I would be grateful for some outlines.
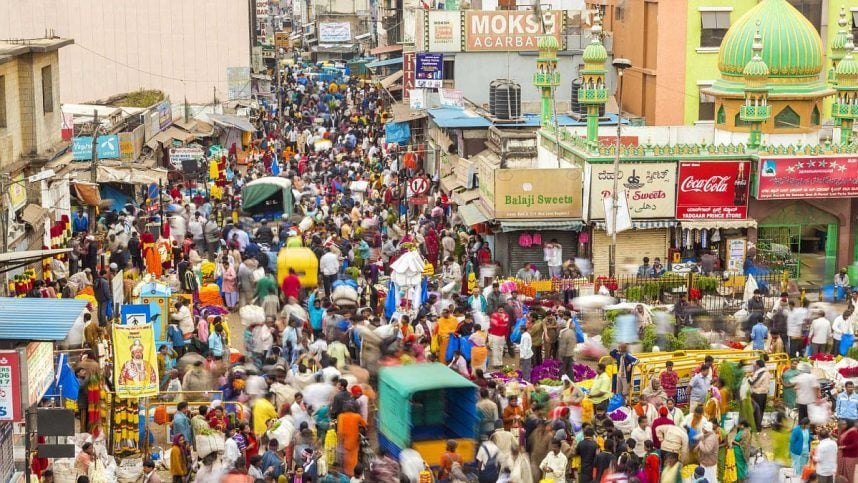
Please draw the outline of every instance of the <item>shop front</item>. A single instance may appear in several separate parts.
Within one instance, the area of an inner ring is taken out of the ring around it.
[[[730,161],[681,161],[678,170],[676,219],[681,223],[675,239],[677,249],[671,252],[670,263],[695,263],[704,253],[713,253],[718,261],[716,270],[742,271],[748,248],[748,229],[756,227],[756,221],[748,219],[748,193],[751,162],[742,160]]]
[[[495,258],[501,265],[504,272],[513,274],[526,263],[535,264],[542,275],[547,277],[549,273],[545,255],[546,245],[555,240],[561,247],[561,257],[564,261],[575,258],[580,253],[588,251],[589,234],[581,232],[584,227],[582,216],[582,170],[578,168],[556,169],[495,169],[491,178],[485,172],[480,179],[481,203],[493,207],[492,214],[495,221]]]
[[[855,199],[858,195],[858,181],[854,178],[858,169],[858,156],[805,156],[801,157],[763,157],[757,162],[753,190],[754,196],[749,205],[749,215],[758,221],[758,228],[749,238],[754,245],[753,256],[756,264],[775,270],[788,270],[803,283],[830,285],[838,269],[850,266],[854,260],[854,241],[852,222],[855,210]],[[852,268],[850,276],[858,276]]]
[[[639,163],[623,161],[618,170],[619,183],[618,196],[625,196],[633,229],[617,233],[617,273],[634,273],[645,256],[652,260],[659,258],[665,265],[672,240],[672,228],[676,226],[675,214],[677,165],[674,161]],[[609,247],[612,241],[606,230],[605,214],[606,201],[612,198],[614,178],[613,166],[609,163],[586,163],[584,173],[585,198],[587,220],[593,223],[592,242],[592,254],[593,272],[597,276],[609,274]]]

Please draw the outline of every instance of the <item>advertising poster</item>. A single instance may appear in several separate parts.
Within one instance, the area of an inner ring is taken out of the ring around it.
[[[22,420],[22,415],[20,379],[20,365],[18,352],[13,350],[7,351],[0,351],[0,421],[5,422],[19,421]]]
[[[540,218],[580,218],[582,213],[582,170],[575,168],[566,169],[497,169],[494,173],[494,214],[497,219]]]
[[[729,162],[716,162],[681,162],[679,166],[676,219],[685,220],[739,220],[747,218],[747,214],[750,162],[745,161]]]
[[[351,40],[351,24],[348,22],[328,22],[319,24],[319,42],[347,42]]]
[[[443,54],[427,53],[416,53],[415,78],[415,87],[420,88],[441,88],[443,84]]]
[[[415,110],[426,109],[426,89],[413,89],[409,91],[409,105],[410,109]]]
[[[675,208],[676,165],[671,163],[625,163],[620,165],[618,190],[626,192],[629,212],[632,219],[674,218]],[[588,220],[605,220],[605,212],[602,200],[612,196],[614,174],[612,164],[593,165],[590,172],[589,211]]]
[[[428,12],[428,50],[431,52],[457,52],[461,51],[462,38],[461,21],[461,16],[459,11],[431,11]]]
[[[30,342],[26,347],[24,353],[26,364],[28,399],[28,407],[37,404],[44,396],[54,381],[55,377],[55,372],[53,342]]]
[[[509,51],[536,50],[539,37],[546,33],[556,38],[561,47],[565,44],[562,34],[564,11],[552,11],[544,12],[542,21],[529,9],[527,10],[480,11],[465,11],[465,51]]]
[[[122,326],[114,325],[112,331],[115,356],[114,375],[114,385],[117,396],[124,399],[157,396],[159,387],[156,350],[154,338],[154,330],[151,324],[137,326],[128,325]]]
[[[858,156],[844,156],[797,157],[785,158],[764,158],[759,161],[757,199],[764,200],[806,198],[845,198],[858,196]]]
[[[105,135],[97,137],[96,153],[99,159],[120,159],[121,155],[121,143],[118,135]],[[72,146],[73,160],[92,160],[92,136],[73,137]]]
[[[439,91],[439,102],[442,107],[449,107],[463,109],[465,107],[463,91],[459,89],[447,89],[441,88]]]

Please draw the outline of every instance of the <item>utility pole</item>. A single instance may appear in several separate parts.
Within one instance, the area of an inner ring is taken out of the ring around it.
[[[98,110],[96,108],[94,111],[93,123],[92,142],[91,164],[92,182],[97,184],[98,153],[97,151],[98,143],[97,141],[99,128]]]

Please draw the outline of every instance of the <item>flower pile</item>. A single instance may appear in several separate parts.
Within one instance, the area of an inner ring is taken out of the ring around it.
[[[562,362],[554,359],[545,359],[542,364],[533,367],[531,374],[531,380],[539,381],[544,379],[559,380],[561,376]]]
[[[813,361],[817,361],[828,362],[834,361],[834,356],[830,354],[822,353],[818,353],[810,356],[809,359]]]
[[[858,377],[858,366],[854,367],[844,367],[839,369],[838,371],[843,377],[847,378],[851,378]]]

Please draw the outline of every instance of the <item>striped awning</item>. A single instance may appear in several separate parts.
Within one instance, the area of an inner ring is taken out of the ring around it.
[[[632,220],[632,228],[639,230],[662,229],[675,227],[678,223],[676,220]],[[595,227],[601,230],[605,230],[607,226],[606,221],[595,221]]]
[[[19,298],[0,298],[0,340],[13,340],[60,341],[65,339],[77,319],[83,316],[88,304],[87,300],[69,299]]]
[[[580,220],[510,220],[508,221],[500,221],[501,231],[506,232],[534,230],[556,230],[581,231],[585,223]]]
[[[696,220],[680,221],[682,229],[732,229],[753,228],[757,228],[757,220],[747,219],[745,220]]]

